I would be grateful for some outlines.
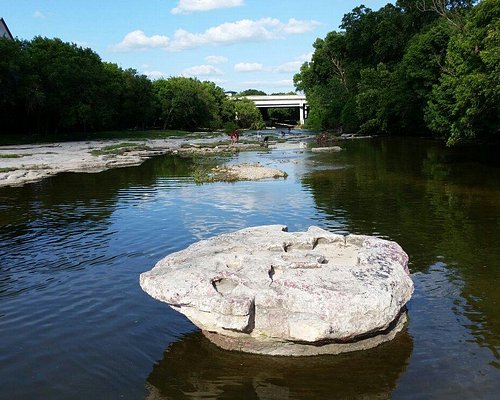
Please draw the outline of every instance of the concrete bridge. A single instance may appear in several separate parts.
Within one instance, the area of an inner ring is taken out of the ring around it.
[[[273,108],[292,108],[299,107],[299,115],[300,125],[304,124],[306,118],[307,119],[309,106],[308,106],[305,95],[255,95],[251,96],[244,96],[255,103],[257,108],[262,108],[266,109]]]

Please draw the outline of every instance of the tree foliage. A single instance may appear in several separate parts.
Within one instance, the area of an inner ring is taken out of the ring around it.
[[[215,129],[235,120],[235,104],[226,97],[223,89],[211,82],[201,82],[195,79],[178,77],[153,81],[133,69],[123,69],[115,64],[103,62],[93,50],[55,39],[37,37],[30,41],[0,39],[0,134],[52,134],[73,138],[84,132],[118,129],[142,129],[161,126],[166,128],[191,130],[199,128]]]
[[[493,0],[483,0],[469,15],[462,30],[455,33],[449,41],[444,67],[444,73],[440,76],[439,83],[434,86],[426,111],[426,119],[430,127],[448,138],[448,142],[452,144],[465,140],[500,140],[500,121],[499,116],[500,94],[500,3]]]
[[[262,95],[267,95],[265,92],[257,89],[248,89],[244,90],[239,93],[238,92],[238,96],[243,96]]]
[[[60,40],[36,37],[30,41],[17,41],[0,40],[0,132],[12,133],[63,134],[93,130],[117,128],[131,128],[146,125],[154,115],[154,100],[151,82],[144,76],[131,69],[125,71],[115,65],[102,62],[99,56],[89,48],[83,48]]]
[[[269,108],[268,111],[269,118],[279,121],[295,124],[299,121],[300,117],[299,109],[296,107],[292,108]]]
[[[178,77],[173,77],[168,79],[160,79],[154,82],[155,91],[160,109],[160,117],[162,120],[164,129],[169,128],[169,129],[178,128],[186,130],[192,130],[198,127],[204,127],[209,125],[216,106],[212,95],[202,82],[194,78]]]
[[[498,140],[499,120],[499,59],[500,49],[499,2],[494,0],[484,0],[475,6],[475,0],[397,0],[396,5],[388,4],[377,11],[361,6],[355,8],[343,18],[340,31],[332,31],[323,39],[316,39],[312,61],[304,64],[294,78],[296,88],[306,94],[311,109],[307,123],[313,128],[407,135],[433,133],[446,139],[450,145],[465,140]]]
[[[233,101],[236,118],[237,123],[240,128],[261,129],[265,127],[265,124],[263,120],[262,115],[258,109],[252,101],[245,98],[241,98]]]

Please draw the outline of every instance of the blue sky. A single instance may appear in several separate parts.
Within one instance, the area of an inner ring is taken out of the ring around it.
[[[37,35],[50,38],[58,37],[64,41],[92,48],[104,61],[116,63],[123,68],[133,68],[153,79],[172,76],[190,76],[212,81],[226,90],[240,91],[245,89],[254,88],[270,93],[294,90],[293,77],[304,61],[308,61],[313,50],[312,45],[317,37],[324,38],[327,33],[338,28],[343,15],[362,3],[376,11],[390,1],[374,0],[134,0],[0,0],[0,16],[4,18],[12,34],[19,39],[31,39]]]

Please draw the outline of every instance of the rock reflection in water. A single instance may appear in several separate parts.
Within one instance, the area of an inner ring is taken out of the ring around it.
[[[165,399],[212,398],[223,399],[279,399],[372,398],[383,399],[390,398],[400,376],[405,370],[413,350],[413,340],[407,332],[403,331],[392,341],[370,350],[334,356],[300,357],[278,357],[262,356],[222,350],[211,343],[199,332],[186,335],[183,339],[170,345],[165,352],[161,361],[153,367],[146,384],[149,391],[148,400]]]

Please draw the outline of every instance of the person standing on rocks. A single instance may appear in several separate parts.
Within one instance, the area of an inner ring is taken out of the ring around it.
[[[232,143],[233,144],[238,143],[239,141],[239,131],[236,129],[230,133],[230,135]]]

